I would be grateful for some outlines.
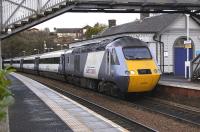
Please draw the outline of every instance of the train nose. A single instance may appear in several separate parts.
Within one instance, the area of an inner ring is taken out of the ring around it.
[[[159,79],[159,75],[138,75],[136,76],[129,76],[129,79],[128,92],[147,92],[152,90],[156,85]]]
[[[155,63],[152,59],[148,60],[130,60],[126,61],[127,63],[127,71],[125,71],[126,75],[128,75],[129,79],[128,88],[128,92],[147,92],[152,90],[156,85],[160,77],[160,74]]]

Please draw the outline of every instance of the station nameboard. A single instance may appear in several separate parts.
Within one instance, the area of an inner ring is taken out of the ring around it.
[[[192,48],[192,43],[191,45],[192,41],[191,40],[188,40],[184,41],[185,48]]]

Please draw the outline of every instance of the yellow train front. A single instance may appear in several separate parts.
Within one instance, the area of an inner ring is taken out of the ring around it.
[[[108,79],[115,84],[122,94],[123,93],[139,93],[152,91],[154,89],[158,82],[161,74],[155,61],[151,54],[151,53],[146,43],[138,39],[137,39],[130,37],[123,37],[114,41],[107,46],[107,50],[111,54],[106,57],[111,59],[110,64],[110,69],[109,66],[109,62],[110,61],[106,62],[108,65],[108,70],[105,68],[106,71],[110,71],[109,77]]]

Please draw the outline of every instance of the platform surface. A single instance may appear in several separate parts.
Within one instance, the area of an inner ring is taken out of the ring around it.
[[[48,132],[61,132],[63,131],[70,132],[72,131],[52,110],[42,101],[29,89],[20,81],[14,77],[9,75],[9,78],[12,82],[12,86],[11,84],[10,89],[14,95],[15,101],[15,103],[10,107],[9,108],[9,120],[10,132]]]
[[[195,82],[192,82],[187,79],[185,79],[182,77],[178,77],[171,75],[162,75],[160,81],[159,80],[159,85],[163,85],[168,86],[176,87],[189,89],[200,90],[200,80]]]
[[[31,79],[16,73],[12,73],[12,83],[11,90],[14,91],[14,94],[18,93],[19,98],[24,98],[24,101],[18,102],[15,107],[18,107],[18,112],[21,109],[26,112],[22,112],[21,116],[16,116],[16,114],[11,114],[17,112],[11,106],[10,111],[11,111],[10,118],[10,126],[12,131],[12,125],[15,124],[15,129],[19,129],[18,125],[20,125],[21,130],[25,129],[27,131],[39,131],[44,132],[44,131],[48,132],[55,131],[57,132],[62,131],[75,131],[88,132],[92,131],[99,132],[109,132],[128,131],[123,128],[109,120],[70,99],[43,85]],[[27,123],[32,123],[32,121],[36,121],[35,126],[25,125]],[[23,113],[26,115],[27,113],[31,116],[23,117]],[[26,106],[19,107],[23,102]],[[16,123],[21,120],[21,123]],[[27,119],[30,122],[26,122]],[[37,124],[37,121],[41,121],[39,122]],[[45,126],[45,121],[47,123]],[[41,113],[45,113],[44,115]],[[38,128],[36,128],[38,124]],[[36,97],[31,97],[34,96]]]

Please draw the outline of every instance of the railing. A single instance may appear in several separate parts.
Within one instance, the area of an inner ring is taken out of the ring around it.
[[[24,21],[22,20],[27,20],[28,18],[32,16],[37,15],[49,9],[52,9],[53,7],[61,5],[63,3],[65,3],[73,0],[2,0],[2,4],[3,10],[2,9],[3,14],[2,23],[3,27],[8,27],[13,24],[19,22]]]
[[[200,79],[200,53],[198,56],[191,61],[191,79],[194,81]]]
[[[137,1],[139,0],[0,0],[1,3],[2,1],[2,8],[3,6],[2,13],[3,17],[1,18],[3,19],[2,23],[2,27],[8,27],[11,25],[24,20],[28,19],[30,16],[39,14],[49,9],[51,9],[64,3],[76,2],[81,3],[88,3],[83,6],[83,7],[81,11],[83,11],[87,8],[94,9],[103,8],[101,7],[105,6],[105,9],[119,9],[121,8],[120,12],[123,12],[122,8],[123,9],[130,9],[134,11],[133,8],[136,9],[136,6],[138,10],[143,8],[146,6],[148,11],[150,9],[154,9],[156,10],[158,6],[160,10],[166,10],[183,11],[188,12],[186,11],[191,11],[191,13],[199,13],[200,1],[196,0],[191,1],[173,0],[167,0],[160,2],[159,1],[143,0]],[[122,5],[128,4],[131,7],[123,7]],[[98,5],[99,3],[104,3],[99,8]],[[97,4],[93,6],[92,7],[92,2],[94,5],[95,1]],[[93,10],[89,10],[90,12],[95,11]],[[117,4],[114,6],[112,5]]]

